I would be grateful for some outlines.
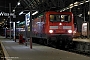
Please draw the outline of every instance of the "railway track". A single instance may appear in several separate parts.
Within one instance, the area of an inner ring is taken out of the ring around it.
[[[84,55],[90,57],[90,43],[83,42],[79,42],[73,41],[72,48],[61,48],[64,46],[59,47],[61,46],[55,47],[54,48],[67,51],[79,54]],[[52,45],[51,47],[53,47]]]
[[[84,42],[72,41],[74,42],[70,45],[72,46],[68,45],[65,47],[65,45],[63,43],[59,44],[61,43],[57,44],[56,42],[49,43],[51,44],[46,46],[48,46],[51,47],[62,50],[71,52],[83,55],[90,57],[90,42]],[[43,44],[39,42],[34,42],[42,45],[47,45],[45,44]],[[69,48],[68,49],[68,47],[69,47]]]
[[[75,53],[84,55],[90,57],[90,42],[83,42],[73,41],[73,48],[71,49],[69,49],[67,50]]]

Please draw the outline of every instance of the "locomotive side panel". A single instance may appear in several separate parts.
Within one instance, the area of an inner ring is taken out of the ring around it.
[[[45,32],[44,27],[44,23],[45,23],[43,19],[43,17],[41,17],[34,19],[32,22],[32,29],[33,37],[41,38],[45,37],[44,30]]]

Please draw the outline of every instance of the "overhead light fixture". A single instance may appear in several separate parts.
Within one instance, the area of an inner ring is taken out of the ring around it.
[[[80,2],[76,2],[73,4],[78,4]]]
[[[11,24],[13,22],[10,21],[9,23]]]
[[[38,11],[37,11],[33,13],[31,14],[34,15],[38,13]]]
[[[75,4],[70,4],[70,6],[73,6]]]
[[[61,13],[63,10],[60,10]]]
[[[5,19],[4,20],[5,22]]]
[[[82,1],[81,0],[80,5],[84,4],[84,1]]]
[[[70,9],[68,7],[65,9]]]
[[[77,15],[80,17],[82,17],[82,14]]]
[[[78,6],[79,4],[79,2],[75,2],[74,5],[74,6]]]
[[[69,7],[69,8],[73,8],[74,6],[74,4],[70,4]]]
[[[3,20],[2,25],[4,22]]]
[[[88,11],[88,15],[90,15],[90,11]]]
[[[23,11],[22,11],[18,14],[21,15],[23,14]]]
[[[79,3],[82,4],[84,4],[84,2]]]
[[[73,8],[75,6],[70,6],[70,8]]]
[[[65,9],[62,10],[65,11]]]
[[[17,4],[19,7],[20,3],[20,2],[18,2]]]
[[[89,2],[89,0],[85,1],[88,2]]]
[[[1,22],[0,24],[2,24]]]
[[[20,23],[20,21],[15,22],[18,23]]]
[[[12,11],[15,12],[15,10]]]
[[[79,6],[77,4],[73,6]]]

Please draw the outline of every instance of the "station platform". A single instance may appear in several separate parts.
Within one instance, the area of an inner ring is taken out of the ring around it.
[[[77,39],[73,39],[73,50],[77,51],[77,52],[85,54],[90,56],[90,39],[86,39],[76,38]]]
[[[32,45],[32,49],[30,49],[30,45],[28,41],[28,45],[26,46],[23,44],[19,44],[18,42],[14,42],[14,41],[9,39],[3,38],[0,37],[0,42],[4,52],[5,55],[6,56],[1,58],[6,58],[6,60],[90,60],[90,57],[89,57],[82,55],[78,54],[65,51],[57,49],[50,47],[44,46],[37,44],[33,43]]]
[[[84,42],[90,42],[90,39],[85,39],[77,38],[75,39],[74,37],[73,41]]]

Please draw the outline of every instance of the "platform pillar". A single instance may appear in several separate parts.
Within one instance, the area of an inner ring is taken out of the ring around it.
[[[88,37],[90,40],[90,0],[88,0],[89,2],[89,15],[88,13],[89,17],[88,22],[89,22],[88,25],[89,23],[88,28],[88,32],[89,30]]]
[[[30,25],[29,23],[30,27],[30,49],[32,49],[32,10],[30,10]]]
[[[30,39],[30,47],[32,50],[32,36]]]

